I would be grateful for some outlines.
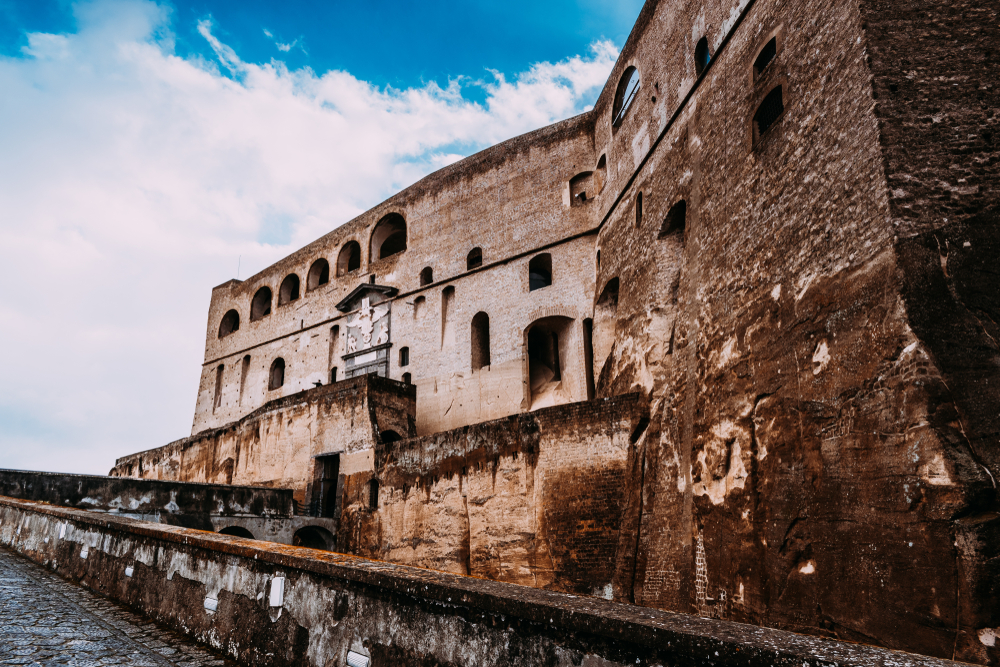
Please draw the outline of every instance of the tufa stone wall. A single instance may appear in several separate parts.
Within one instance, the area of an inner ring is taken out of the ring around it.
[[[646,424],[644,400],[638,395],[542,409],[536,412],[395,443],[377,457],[375,470],[347,479],[338,550],[378,559],[543,588],[610,597],[612,576],[619,546],[619,532],[626,491],[625,467],[630,447]],[[370,481],[374,475],[378,480],[378,509],[371,507]]]
[[[534,589],[301,548],[277,545],[0,497],[0,542],[63,576],[222,651],[245,665],[338,667],[346,664],[349,650],[369,658],[371,667],[546,665],[552,667],[698,666],[799,667],[942,667],[958,663],[733,623],[668,613],[591,598]]]

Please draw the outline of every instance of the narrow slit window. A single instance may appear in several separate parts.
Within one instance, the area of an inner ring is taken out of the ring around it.
[[[377,510],[379,505],[379,480],[374,478],[369,482],[369,507],[373,510]]]
[[[405,367],[409,365],[409,347],[402,347],[399,351],[399,367]]]
[[[213,404],[213,412],[221,406],[222,398],[223,377],[225,365],[219,365],[216,370],[215,388]]]
[[[696,45],[695,54],[695,62],[696,74],[700,77],[706,69],[711,59],[707,37],[702,37]]]
[[[489,317],[485,312],[479,312],[474,317],[471,324],[471,360],[472,370],[477,370],[491,365]]]
[[[635,222],[636,228],[640,227],[642,223],[643,213],[643,195],[640,191],[637,196],[635,207]]]
[[[763,99],[754,117],[754,121],[758,136],[763,134],[770,129],[782,114],[784,110],[781,86],[777,86]]]
[[[762,49],[758,55],[754,63],[754,75],[757,79],[771,62],[772,62],[776,55],[776,38],[772,37]]]

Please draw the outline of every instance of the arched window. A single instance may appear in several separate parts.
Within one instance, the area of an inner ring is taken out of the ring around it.
[[[433,271],[431,267],[426,267],[421,270],[419,278],[421,286],[425,286],[433,283]]]
[[[467,256],[467,270],[472,270],[481,267],[483,262],[483,257],[481,248],[475,247],[477,248],[472,249]]]
[[[769,92],[763,100],[757,110],[754,116],[755,138],[763,134],[771,127],[772,127],[782,114],[784,110],[782,94],[782,87],[779,85]]]
[[[564,363],[562,352],[566,350],[566,345],[573,321],[567,317],[554,316],[537,320],[531,325],[526,333],[526,344],[528,355],[528,385],[531,409],[569,402],[573,400],[567,388],[562,386]]]
[[[251,321],[256,321],[270,314],[271,312],[272,293],[269,287],[261,287],[255,294],[252,300],[250,317]]]
[[[617,127],[621,122],[637,95],[640,87],[640,78],[636,67],[628,67],[623,74],[617,87],[613,105],[612,124]]]
[[[284,383],[285,363],[282,358],[278,358],[273,361],[270,370],[269,377],[268,390],[271,391],[281,388]]]
[[[307,291],[311,291],[329,282],[330,274],[330,269],[328,261],[323,258],[314,261],[309,270],[307,277]]]
[[[569,181],[570,193],[570,206],[580,206],[593,199],[596,194],[594,186],[593,172],[586,171],[575,176]]]
[[[413,307],[413,316],[416,321],[422,318],[425,312],[426,308],[426,298],[423,296],[419,296],[414,300]]]
[[[664,238],[672,234],[679,234],[683,237],[686,226],[686,204],[685,200],[680,200],[671,207],[666,216],[658,234],[658,238]]]
[[[707,67],[711,59],[707,37],[702,37],[698,42],[695,49],[695,62],[696,74],[700,77]]]
[[[551,255],[548,253],[543,253],[532,258],[529,262],[529,291],[533,291],[539,289],[549,286],[552,282],[552,270]]]
[[[239,313],[234,309],[230,309],[223,317],[219,327],[218,338],[223,338],[238,330],[240,322]]]
[[[371,235],[370,256],[372,260],[383,259],[407,250],[407,231],[405,219],[399,213],[390,213],[381,219],[376,225]]]
[[[361,247],[359,243],[355,241],[350,241],[343,246],[338,256],[336,273],[337,277],[344,276],[361,268]]]
[[[754,62],[754,76],[755,80],[759,77],[776,56],[777,44],[776,37],[772,37],[761,50]]]
[[[404,367],[409,365],[409,347],[401,347],[399,351],[399,355],[398,360],[400,367]]]
[[[638,229],[641,226],[643,214],[643,195],[640,191],[637,196],[635,207],[635,224]]]
[[[279,295],[278,306],[282,305],[298,299],[299,295],[300,282],[297,274],[290,274],[283,280],[279,289]]]
[[[484,312],[479,312],[473,317],[471,325],[471,360],[472,370],[478,370],[491,364],[490,341],[489,316]]]
[[[407,385],[413,384],[412,383],[412,377],[410,373],[404,373],[402,376],[402,382]]]

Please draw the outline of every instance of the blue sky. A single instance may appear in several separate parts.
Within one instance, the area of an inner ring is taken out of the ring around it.
[[[246,278],[433,171],[491,145],[591,108],[641,7],[638,2],[470,3],[387,3],[167,2],[154,0],[0,1],[0,283],[9,286],[0,308],[0,467],[106,474],[115,458],[189,435],[204,349],[205,321],[211,288],[235,277]]]
[[[292,68],[309,67],[320,73],[337,68],[376,85],[403,88],[434,80],[443,85],[458,75],[478,79],[490,68],[507,73],[521,72],[536,62],[561,60],[571,55],[584,54],[593,42],[606,38],[619,47],[624,43],[641,8],[641,0],[549,0],[540,3],[523,0],[488,0],[456,2],[277,2],[273,0],[202,0],[171,2],[171,19],[178,55],[213,57],[213,52],[196,28],[199,21],[210,17],[215,25],[215,33],[247,62],[265,63],[276,57]],[[77,28],[70,2],[63,0],[0,0],[0,53],[16,56],[27,43],[27,32],[74,32]],[[482,99],[482,92],[472,89],[466,96]]]

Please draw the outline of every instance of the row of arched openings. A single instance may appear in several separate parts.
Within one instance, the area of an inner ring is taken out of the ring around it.
[[[370,257],[374,259],[383,259],[407,250],[407,229],[405,219],[399,213],[391,213],[380,220],[373,230],[371,238]],[[339,252],[335,268],[337,278],[345,276],[361,268],[362,253],[360,244],[352,239],[344,244]],[[250,322],[257,321],[271,314],[274,297],[270,287],[264,286],[257,290],[251,300],[250,311]],[[313,262],[306,276],[305,291],[309,292],[329,283],[331,274],[331,266],[324,257]],[[292,273],[283,279],[278,290],[278,307],[300,299],[301,287],[299,275]],[[220,324],[217,336],[221,339],[240,329],[240,316],[236,308],[226,312]]]

